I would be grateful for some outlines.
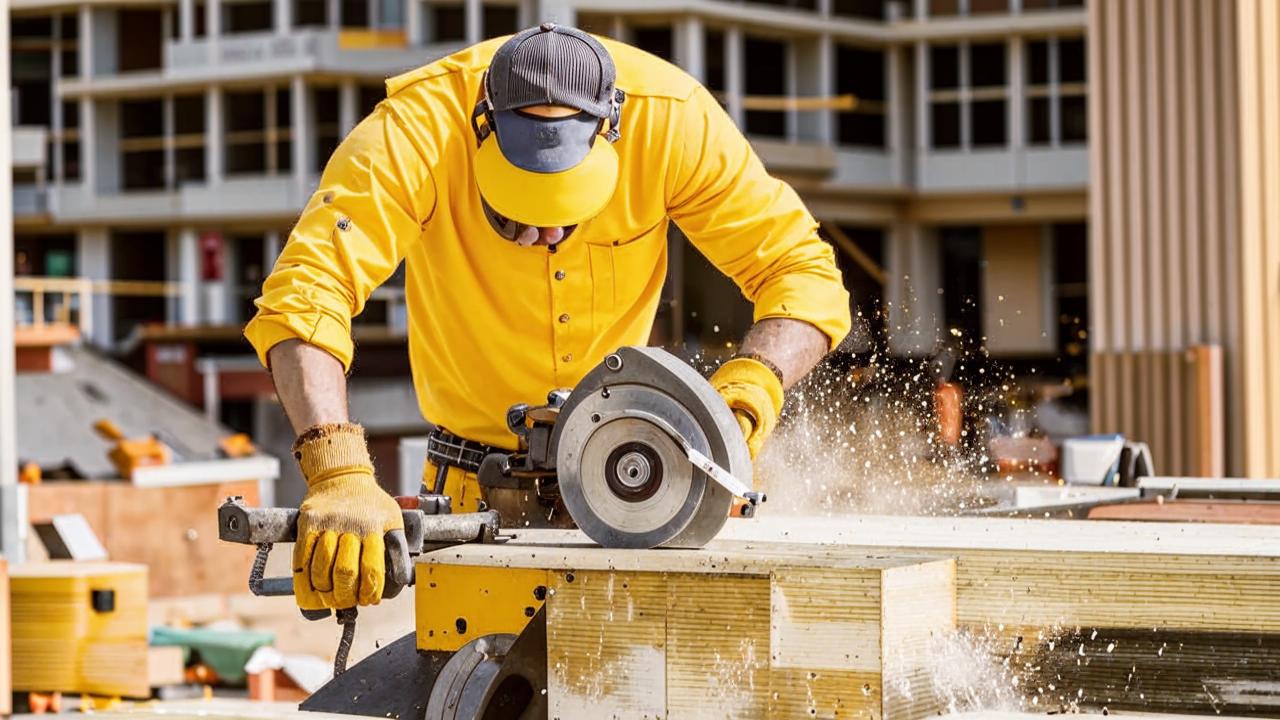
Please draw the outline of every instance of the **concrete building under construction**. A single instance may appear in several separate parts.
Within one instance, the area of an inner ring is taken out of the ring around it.
[[[698,0],[670,3],[605,0],[439,1],[435,0],[13,0],[14,211],[20,312],[55,314],[56,301],[32,302],[30,290],[56,277],[87,278],[94,290],[65,303],[83,303],[82,324],[98,346],[115,348],[148,324],[236,327],[251,316],[253,298],[332,149],[383,95],[383,79],[483,39],[551,18],[629,42],[681,65],[715,92],[773,172],[793,182],[835,245],[861,320],[846,348],[853,353],[883,342],[896,356],[929,355],[945,337],[981,343],[993,358],[1076,384],[1107,388],[1110,400],[1092,399],[1092,428],[1151,435],[1159,465],[1171,472],[1276,473],[1280,467],[1257,448],[1280,401],[1236,418],[1246,362],[1226,334],[1169,335],[1140,348],[1159,359],[1162,387],[1216,387],[1219,409],[1206,428],[1167,410],[1160,426],[1137,424],[1134,408],[1169,394],[1152,385],[1138,392],[1139,365],[1118,358],[1133,349],[1110,323],[1104,349],[1089,332],[1148,257],[1111,257],[1118,236],[1112,207],[1117,146],[1151,134],[1122,124],[1123,103],[1097,108],[1097,67],[1108,74],[1102,87],[1133,102],[1156,101],[1135,91],[1154,81],[1125,72],[1123,58],[1157,52],[1223,53],[1217,77],[1195,79],[1204,86],[1240,82],[1229,44],[1248,7],[1266,13],[1265,3],[1186,3],[1183,12],[1131,2],[1125,12],[1085,6],[1084,0]],[[660,312],[656,341],[710,348],[737,339],[750,321],[749,307],[686,242],[672,244],[667,299]],[[400,331],[405,319],[395,277],[357,323]],[[1185,361],[1180,353],[1192,345],[1218,345],[1228,360]],[[1187,146],[1220,143],[1219,134],[1186,135]],[[1198,205],[1190,193],[1150,211]],[[1217,251],[1207,245],[1187,249],[1186,263]],[[1184,453],[1180,447],[1207,434],[1209,445]],[[1114,135],[1100,145],[1089,133],[1099,127]],[[1106,280],[1106,305],[1091,285]],[[1160,75],[1183,98],[1172,74]],[[1138,22],[1149,10],[1160,22]],[[1246,94],[1226,98],[1241,108]]]

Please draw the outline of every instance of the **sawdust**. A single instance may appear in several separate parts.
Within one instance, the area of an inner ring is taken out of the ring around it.
[[[927,515],[956,515],[989,503],[975,491],[991,462],[973,428],[964,430],[960,446],[950,447],[939,441],[934,417],[933,382],[928,359],[908,364],[875,368],[875,381],[867,381],[835,364],[824,364],[791,392],[778,427],[756,463],[757,480],[770,496],[765,512],[787,515],[898,514]],[[978,415],[1004,383],[988,388],[969,388],[969,414]]]

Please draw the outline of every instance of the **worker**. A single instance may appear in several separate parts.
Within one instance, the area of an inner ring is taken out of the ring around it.
[[[445,489],[457,511],[474,510],[481,498],[474,472],[482,455],[518,444],[504,422],[507,408],[518,401],[537,405],[554,388],[571,387],[615,348],[647,342],[665,276],[668,223],[674,221],[695,246],[754,303],[754,321],[736,354],[710,380],[736,414],[750,450],[757,453],[777,421],[785,389],[799,380],[848,333],[850,302],[832,253],[794,190],[768,173],[711,93],[678,68],[633,47],[547,22],[507,38],[486,41],[387,81],[388,96],[336,148],[265,285],[245,334],[271,373],[281,403],[298,437],[292,451],[309,486],[300,508],[293,568],[295,596],[304,610],[378,603],[384,585],[384,533],[402,526],[400,508],[376,482],[362,429],[348,418],[345,374],[353,359],[351,319],[404,260],[410,361],[421,413],[436,426],[429,443],[429,467],[448,465]]]

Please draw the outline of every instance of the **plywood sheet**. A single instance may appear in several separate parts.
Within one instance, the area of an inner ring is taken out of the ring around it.
[[[250,506],[259,503],[257,480],[235,482],[160,488],[140,488],[125,482],[50,482],[30,487],[28,496],[31,521],[45,520],[55,514],[82,513],[112,559],[145,564],[151,569],[149,593],[155,597],[176,597],[211,593],[228,594],[245,592],[254,548],[227,544],[218,540],[216,510],[227,496],[242,495]]]

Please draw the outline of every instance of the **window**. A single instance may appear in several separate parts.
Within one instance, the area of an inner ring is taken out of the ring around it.
[[[386,98],[386,91],[384,83],[361,85],[359,88],[358,105],[357,110],[359,121],[371,114],[379,102]]]
[[[930,17],[941,17],[958,15],[960,12],[960,0],[928,0],[928,13]]]
[[[786,43],[747,36],[744,41],[743,61],[745,65],[744,74],[746,100],[749,104],[750,96],[767,97],[785,96],[787,92],[786,76],[787,70]],[[745,131],[749,134],[784,138],[787,134],[787,112],[772,110],[755,110],[747,109],[745,113]]]
[[[970,94],[971,100],[969,105],[971,141],[971,146],[1001,146],[1006,144],[1006,96],[1007,92],[1006,47],[1002,42],[969,45]]]
[[[463,6],[459,4],[455,5],[431,4],[427,14],[429,21],[429,30],[428,37],[430,42],[447,42],[464,41],[466,37],[465,30],[465,15]]]
[[[340,12],[341,26],[351,28],[369,28],[369,4],[367,0],[340,0]]]
[[[673,62],[673,35],[671,26],[661,27],[637,27],[632,30],[631,44],[670,62]]]
[[[832,0],[831,13],[836,16],[849,17],[861,19],[882,21],[886,19],[886,0]]]
[[[273,22],[272,3],[259,0],[245,1],[223,2],[223,14],[224,32],[230,34],[241,33],[262,32],[271,31]]]
[[[132,10],[120,9],[118,13],[117,34],[117,67],[120,72],[145,71],[159,70],[163,62],[163,45],[165,41],[163,12],[156,10],[148,10],[144,9]]]
[[[976,43],[961,45],[934,45],[929,48],[929,131],[931,148],[940,149],[1005,146],[1008,140],[1007,116],[1008,92],[1007,46],[1003,43]]]
[[[203,181],[205,176],[205,99],[203,94],[175,95],[174,102],[174,146],[175,180],[179,184],[190,181]]]
[[[1084,37],[1051,38],[1029,42],[1027,46],[1027,135],[1029,145],[1054,145],[1087,142],[1087,123],[1086,49]]]
[[[322,27],[327,26],[327,0],[294,0],[293,17],[295,27]]]
[[[1022,0],[1022,6],[1024,11],[1031,10],[1040,10],[1064,8],[1083,8],[1086,0]]]
[[[79,102],[75,100],[64,101],[62,103],[62,132],[60,136],[52,137],[50,141],[62,143],[62,176],[64,180],[71,181],[79,180],[81,176],[80,166],[79,121]]]
[[[837,142],[842,145],[876,148],[884,148],[886,140],[886,113],[885,50],[867,49],[837,44],[835,69],[836,95],[852,95],[857,100],[853,110],[840,111],[837,116]]]
[[[164,112],[163,101],[159,99],[123,100],[119,102],[120,120],[121,186],[126,190],[163,189],[166,184],[165,174],[164,129],[163,122]]]
[[[725,33],[720,30],[708,28],[704,36],[704,59],[705,85],[718,98],[722,98],[726,83],[725,60]]]
[[[519,7],[512,5],[495,5],[486,3],[483,7],[483,29],[485,38],[492,38],[516,33],[519,29]]]
[[[816,9],[816,0],[748,0],[753,4],[812,11]]]
[[[227,92],[224,99],[224,120],[226,151],[225,165],[227,174],[284,174],[292,169],[292,94],[288,85],[240,92]]]
[[[339,124],[339,94],[337,88],[325,87],[312,88],[312,105],[314,116],[315,147],[314,152],[314,171],[318,172],[322,170],[341,140],[341,134]]]
[[[360,103],[356,107],[356,123],[368,117],[377,105],[387,97],[387,87],[381,83],[377,85],[364,85],[360,86]]]
[[[970,15],[1005,13],[1009,13],[1009,0],[969,0],[969,6],[968,11]]]

